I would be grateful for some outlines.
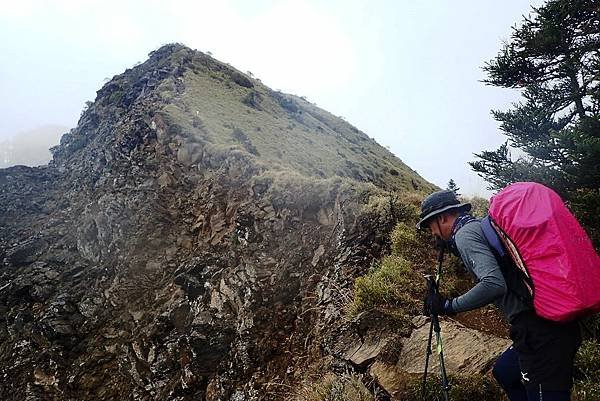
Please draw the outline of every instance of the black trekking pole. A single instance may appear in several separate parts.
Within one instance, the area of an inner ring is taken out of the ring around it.
[[[442,388],[444,395],[444,400],[449,401],[449,396],[450,386],[448,380],[445,367],[443,351],[443,345],[439,320],[439,316],[429,311],[431,320],[428,339],[422,389],[422,399],[425,401],[426,397],[426,385],[429,361],[429,358],[432,353],[431,349],[433,333],[435,332],[436,336],[437,349],[439,360],[441,375]],[[438,255],[438,269],[436,278],[430,275],[425,276],[427,283],[427,294],[438,293],[438,286],[442,271],[442,266],[445,247],[441,245]]]

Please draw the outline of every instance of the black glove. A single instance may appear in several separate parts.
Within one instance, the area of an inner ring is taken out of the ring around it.
[[[437,292],[429,292],[424,301],[423,313],[425,316],[438,315],[454,315],[455,313],[452,308],[452,304],[451,300],[443,297]]]

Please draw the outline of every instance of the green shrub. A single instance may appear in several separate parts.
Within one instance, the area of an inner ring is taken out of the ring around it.
[[[597,378],[600,378],[600,344],[593,341],[584,341],[577,354],[575,362],[575,371],[574,373],[575,383],[573,391],[574,401],[600,401],[600,383]]]
[[[430,233],[424,230],[416,230],[415,225],[417,219],[411,219],[410,213],[406,213],[406,219],[409,223],[401,221],[397,224],[391,234],[391,245],[392,255],[406,259],[412,265],[413,269],[424,274],[433,274],[437,273],[436,251],[434,246],[433,239]],[[472,280],[465,272],[461,261],[456,257],[447,253],[444,260],[443,267],[443,273],[440,284],[440,289],[442,293],[452,296],[457,296],[465,292],[473,286]],[[411,204],[402,204],[408,207],[416,207]]]
[[[576,382],[573,389],[572,394],[572,401],[600,401],[600,382],[596,381],[594,382],[588,381],[586,382]]]
[[[580,380],[584,381],[589,380],[597,380],[600,376],[600,344],[592,341],[583,341],[583,342],[577,354],[575,364],[575,377]]]
[[[489,209],[489,201],[481,197],[475,196],[471,198],[464,197],[463,202],[471,203],[472,207],[471,214],[477,218],[481,218],[485,217],[488,213]]]
[[[327,375],[323,380],[304,387],[296,397],[296,401],[375,401],[375,398],[362,382],[359,377],[352,375],[337,376]]]
[[[419,211],[417,206],[410,202],[408,202],[401,198],[398,194],[380,193],[374,192],[376,193],[370,193],[367,203],[363,206],[363,212],[373,212],[378,215],[383,216],[391,216],[396,221],[406,223],[407,226],[412,228],[416,232],[415,226],[418,220]],[[421,232],[416,234],[420,236]]]
[[[570,194],[569,206],[590,237],[597,251],[600,251],[600,191],[596,190],[586,190],[580,189]]]
[[[395,213],[399,221],[406,223],[410,227],[416,231],[416,224],[419,219],[420,207],[415,205],[407,200],[397,199],[395,205]]]
[[[370,194],[366,203],[363,208],[363,212],[371,211],[380,214],[384,213],[389,213],[391,202],[391,198],[388,196],[380,194]]]
[[[417,230],[415,226],[417,220],[411,221],[411,218],[406,218],[409,222],[400,221],[391,233],[391,247],[393,255],[402,257],[408,260],[413,266],[413,268],[423,273],[433,273],[434,266],[437,266],[436,258],[437,252],[435,248],[432,235],[428,231],[422,230]]]
[[[587,382],[583,383],[575,383],[572,393],[572,401],[600,401],[600,382]]]
[[[403,222],[399,222],[391,233],[391,246],[393,255],[402,257],[413,262],[425,257],[429,252],[431,243],[424,244],[422,239],[418,234],[416,228]]]
[[[379,308],[383,309],[392,308],[401,316],[415,315],[419,309],[421,304],[420,299],[424,291],[424,281],[420,275],[412,269],[410,263],[402,257],[394,256],[386,256],[380,264],[371,270],[367,275],[357,278],[354,284],[354,294],[353,301],[349,307],[349,312],[351,316],[373,308]]]

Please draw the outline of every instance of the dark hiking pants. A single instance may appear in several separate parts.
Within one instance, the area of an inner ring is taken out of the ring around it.
[[[573,366],[575,355],[581,343],[580,329],[577,322],[563,324],[553,322],[540,318],[533,313],[529,312],[517,316],[511,325],[510,333],[513,344],[498,360],[493,369],[493,375],[512,401],[569,401],[572,386]]]

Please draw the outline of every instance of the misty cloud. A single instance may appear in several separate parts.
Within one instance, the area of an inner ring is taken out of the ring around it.
[[[68,128],[62,126],[48,125],[30,131],[24,132],[6,140],[0,141],[0,168],[5,168],[17,165],[36,166],[48,164],[52,157],[49,148],[58,144],[62,134],[68,131]]]

